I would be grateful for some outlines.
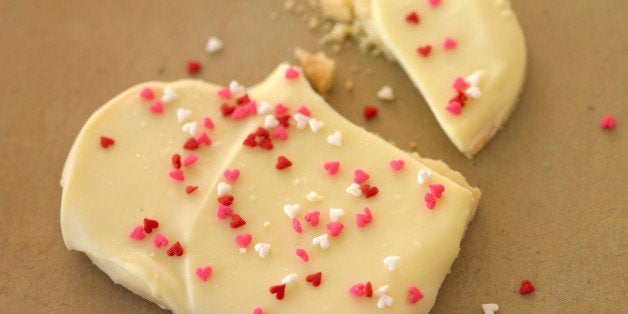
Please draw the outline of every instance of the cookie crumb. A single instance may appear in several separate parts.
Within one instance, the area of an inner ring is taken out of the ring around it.
[[[333,79],[335,68],[335,62],[326,56],[324,52],[318,52],[317,54],[313,54],[297,46],[294,53],[297,59],[301,65],[306,76],[316,91],[322,94],[324,94],[330,89]]]
[[[323,12],[325,16],[335,21],[348,22],[352,21],[354,16],[353,13],[353,2],[350,0],[321,0],[320,3]]]
[[[350,91],[352,91],[354,87],[354,84],[352,80],[348,79],[345,82],[344,86],[345,90]]]

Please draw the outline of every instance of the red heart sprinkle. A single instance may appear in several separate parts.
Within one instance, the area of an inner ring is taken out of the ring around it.
[[[460,103],[462,108],[463,107],[464,107],[466,102],[468,99],[466,95],[463,91],[457,91],[457,95],[453,97],[448,101],[450,102],[455,101]]]
[[[255,135],[259,137],[268,138],[270,135],[269,131],[266,129],[262,127],[258,127],[256,131],[255,130]]]
[[[235,229],[240,227],[246,224],[246,221],[243,219],[237,214],[232,214],[231,217],[232,221],[230,223],[230,227]]]
[[[177,240],[167,251],[167,255],[170,256],[175,256],[173,255],[179,256],[183,255],[184,251],[180,243]]]
[[[259,142],[258,146],[262,148],[268,150],[272,150],[273,148],[272,140],[269,138],[264,138]]]
[[[181,156],[178,154],[174,154],[171,159],[171,162],[175,170],[176,169],[180,169],[181,167]]]
[[[322,277],[322,272],[316,272],[318,273],[311,274],[306,277],[306,281],[311,283],[314,287],[318,287],[320,285]]]
[[[198,186],[187,186],[186,189],[186,194],[190,194],[194,192],[194,191],[198,189]]]
[[[111,138],[105,136],[101,136],[100,139],[100,146],[103,148],[107,149],[109,146],[114,145],[115,141]]]
[[[192,61],[192,60],[187,62],[187,70],[188,74],[194,74],[200,71],[201,67],[201,63],[197,61]]]
[[[236,103],[239,105],[244,105],[250,102],[250,98],[249,98],[248,94],[244,94],[244,95],[239,97],[236,99]]]
[[[271,294],[275,294],[275,296],[277,300],[281,300],[284,298],[285,294],[285,292],[286,284],[282,284],[280,285],[271,286],[269,289],[269,290]]]
[[[277,158],[276,169],[278,170],[282,170],[291,166],[292,164],[292,163],[289,159],[282,155],[278,157]]]
[[[408,13],[405,18],[406,22],[411,24],[415,24],[415,25],[419,23],[419,17],[416,11],[411,11],[413,12]]]
[[[230,206],[233,202],[234,201],[234,197],[231,195],[224,195],[217,198],[218,202],[226,206]]]
[[[441,184],[430,184],[428,186],[432,194],[438,199],[439,199],[442,197],[442,193],[445,191],[445,187]]]
[[[236,107],[225,103],[223,103],[220,108],[223,117],[229,116],[235,111]]]
[[[529,280],[524,280],[521,282],[521,286],[519,289],[519,293],[522,295],[530,293],[536,290],[535,289],[535,288]]]
[[[416,50],[420,55],[424,57],[428,57],[430,53],[432,48],[431,45],[426,45],[424,46],[419,46]]]
[[[433,194],[429,193],[425,193],[424,198],[424,199],[427,209],[431,209],[430,210],[434,209],[434,208],[436,204],[436,198]]]
[[[376,195],[378,192],[379,191],[377,187],[373,186],[371,186],[368,184],[363,184],[361,187],[362,192],[366,199]]]
[[[369,105],[365,106],[364,105],[363,114],[366,120],[370,120],[376,116],[378,112],[378,108],[373,106],[367,106]]]
[[[373,293],[372,286],[370,282],[367,282],[364,287],[364,296],[369,298],[372,297]]]
[[[243,142],[243,145],[251,147],[256,147],[258,144],[255,138],[256,137],[254,133],[250,133]]]
[[[188,139],[183,146],[184,149],[191,150],[195,150],[199,147],[199,143],[197,142],[195,138],[192,137]]]
[[[291,116],[286,114],[282,114],[284,115],[276,115],[275,118],[279,121],[280,125],[284,126],[285,128],[289,127],[289,123]]]
[[[159,227],[159,225],[158,221],[146,218],[143,219],[144,225],[144,230],[146,233],[150,233],[155,229]]]

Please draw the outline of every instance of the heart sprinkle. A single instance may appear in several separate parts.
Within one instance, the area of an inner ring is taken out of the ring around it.
[[[100,139],[100,146],[105,149],[106,149],[110,146],[115,144],[115,141],[111,138],[105,136],[101,136]]]
[[[362,191],[359,184],[355,183],[352,183],[347,187],[345,191],[350,194],[356,197],[358,197],[362,195]]]
[[[393,298],[390,296],[386,294],[384,294],[380,296],[377,302],[377,307],[381,309],[382,309],[388,306],[388,307],[392,306],[393,302]]]
[[[289,284],[295,282],[298,277],[298,275],[296,274],[291,274],[286,276],[281,280],[281,284]]]
[[[180,169],[181,167],[181,157],[180,155],[175,153],[171,158],[171,162],[174,169]]]
[[[228,104],[222,104],[220,108],[223,117],[231,116],[231,114],[235,111],[236,107]]]
[[[327,233],[324,234],[316,237],[315,236],[312,240],[313,245],[317,245],[321,247],[320,248],[324,250],[328,248],[329,248],[329,237]]]
[[[235,169],[231,170],[225,170],[223,173],[223,175],[229,182],[234,183],[238,178],[240,174],[240,173],[239,169]]]
[[[291,80],[295,79],[299,77],[299,72],[293,68],[291,67],[290,67],[286,70],[285,74],[285,78],[289,80]]]
[[[450,37],[446,37],[442,45],[443,49],[448,50],[450,50],[456,48],[457,44],[457,42],[453,39]]]
[[[284,298],[285,294],[285,290],[286,284],[282,284],[280,285],[271,286],[269,289],[269,290],[271,294],[275,294],[275,296],[277,300],[281,300]]]
[[[140,97],[146,100],[152,100],[154,97],[154,93],[152,89],[147,87],[140,92]]]
[[[422,169],[418,172],[418,182],[420,185],[424,185],[432,178],[433,174],[433,172],[428,170]]]
[[[355,284],[349,289],[349,293],[355,296],[362,297],[362,296],[370,298],[373,294],[372,287],[370,282],[366,282],[368,283],[359,283]]]
[[[206,281],[207,281],[213,270],[212,267],[208,266],[204,266],[206,267],[198,267],[196,270],[196,274],[201,280]]]
[[[231,217],[230,227],[234,229],[236,229],[246,224],[246,221],[237,214],[232,214]]]
[[[153,239],[153,245],[158,248],[168,245],[169,242],[167,238],[160,233],[157,233]]]
[[[167,255],[170,256],[174,256],[174,255],[178,256],[182,256],[184,252],[183,248],[179,242],[177,240],[167,251]]]
[[[182,127],[182,131],[189,134],[195,137],[198,131],[198,126],[197,122],[187,122],[189,123],[185,123]]]
[[[362,192],[366,199],[376,195],[379,191],[379,189],[375,186],[371,186],[368,184],[363,184],[361,187]]]
[[[198,188],[198,186],[186,186],[186,194],[190,194],[197,190]]]
[[[421,55],[421,56],[425,58],[429,56],[430,53],[432,48],[431,45],[423,45],[425,46],[421,46],[417,47],[416,52]]]
[[[316,133],[320,130],[325,126],[325,123],[323,121],[317,120],[312,118],[312,119],[309,120],[308,123],[312,132]]]
[[[273,130],[271,134],[273,138],[284,140],[288,139],[288,134],[284,126],[282,125],[279,126]]]
[[[438,199],[440,199],[442,197],[442,193],[445,191],[445,187],[441,184],[431,184],[427,186],[429,187],[431,194],[432,194]]]
[[[436,198],[433,194],[429,193],[425,193],[424,198],[425,204],[427,209],[431,210],[434,209],[434,208],[436,204]]]
[[[217,217],[222,220],[229,216],[233,215],[233,209],[228,206],[227,206],[220,203],[218,204]]]
[[[342,217],[345,213],[344,210],[337,208],[330,208],[330,214],[329,212],[330,218],[330,220],[333,222],[337,222],[341,216]]]
[[[310,223],[310,225],[314,227],[318,225],[320,216],[320,212],[318,211],[312,211],[314,212],[310,212],[304,215],[304,219],[305,221]]]
[[[364,182],[370,178],[369,174],[368,174],[361,169],[356,169],[354,172],[354,178],[353,182],[359,184],[363,183]]]
[[[613,129],[616,127],[616,123],[613,117],[609,114],[607,115],[605,115],[600,121],[600,127],[604,129]]]
[[[326,162],[323,166],[326,171],[331,175],[335,175],[338,171],[340,166],[340,163],[336,161],[331,161],[333,162]]]
[[[218,184],[217,188],[217,192],[218,196],[221,196],[226,194],[230,192],[232,186],[226,183],[222,182]]]
[[[368,105],[363,107],[363,115],[366,120],[370,120],[374,118],[377,114],[378,112],[378,108],[374,106],[370,106]]]
[[[356,224],[361,228],[372,221],[373,217],[372,213],[368,207],[363,207],[364,214],[359,214],[361,213],[356,214]]]
[[[197,61],[190,60],[189,62],[188,60],[186,67],[188,74],[192,75],[198,73],[201,69],[201,63]]]
[[[182,108],[178,108],[176,112],[177,120],[181,123],[186,121],[190,118],[192,114],[191,110],[189,110]]]
[[[339,131],[337,131],[327,137],[327,142],[330,144],[337,146],[342,146],[342,133]]]
[[[456,101],[450,101],[446,107],[445,108],[449,113],[456,116],[461,114],[461,111],[462,105],[460,102]]]
[[[300,113],[296,113],[294,116],[294,119],[297,123],[297,125],[296,125],[298,129],[302,129],[306,127],[308,125],[309,121],[311,118],[310,117]]]
[[[179,169],[176,169],[169,172],[169,176],[174,180],[180,182],[184,181],[185,179],[183,172]]]
[[[301,209],[300,205],[298,204],[287,204],[285,205],[284,206],[284,212],[291,218],[295,218],[297,214]]]
[[[212,37],[209,37],[205,47],[206,51],[211,54],[215,53],[219,51],[224,47],[224,43],[218,38],[214,36],[210,36]],[[257,314],[262,314],[261,312]]]
[[[464,78],[460,77],[456,77],[453,84],[452,83],[452,88],[453,88],[458,91],[465,91],[469,86],[469,85],[465,80]]]
[[[184,143],[183,148],[187,150],[194,150],[198,149],[199,145],[195,138],[191,137]]]
[[[415,25],[419,24],[420,20],[418,15],[416,11],[412,11],[405,16],[405,21],[410,24],[415,24]]]
[[[277,156],[277,161],[276,166],[275,166],[277,170],[283,170],[291,166],[292,164],[292,162],[286,157],[282,155],[278,157]]]
[[[309,256],[305,250],[303,249],[297,249],[295,253],[299,257],[304,261],[307,262],[309,261]]]
[[[203,126],[208,129],[214,129],[215,127],[213,122],[210,117],[205,117],[203,120]]]
[[[159,225],[158,221],[146,218],[145,219],[144,217],[143,222],[144,231],[149,234],[152,233],[153,229],[155,229],[159,227]]]
[[[219,203],[225,205],[225,206],[229,206],[233,203],[234,199],[235,198],[231,195],[224,195],[217,198],[217,199]]]
[[[244,234],[240,234],[236,235],[235,240],[238,245],[242,248],[247,248],[250,243],[252,239],[252,235],[250,233],[246,233]]]
[[[493,314],[499,310],[499,306],[497,304],[491,303],[493,304],[483,304],[481,305],[482,309],[484,312],[484,314]]]
[[[131,238],[137,240],[143,240],[145,237],[144,228],[141,226],[136,226],[132,231],[129,236]]]
[[[189,166],[196,162],[198,158],[197,155],[193,154],[189,154],[185,159],[183,163],[185,167],[186,166]]]
[[[390,271],[394,271],[396,269],[399,262],[400,258],[399,256],[386,256],[383,261],[384,265],[388,266],[388,270]]]
[[[217,93],[217,96],[224,99],[229,99],[232,97],[231,92],[229,88],[222,88],[224,89],[220,89]]]
[[[322,276],[322,272],[319,272],[308,275],[307,274],[306,281],[311,283],[314,287],[318,287],[321,283]]]
[[[294,230],[298,233],[302,233],[302,227],[300,222],[297,218],[293,218],[292,221],[292,225]]]
[[[159,114],[163,113],[163,103],[160,101],[156,101],[153,105],[149,106],[149,111],[150,111],[155,114]]]
[[[268,256],[271,248],[271,245],[266,243],[258,243],[254,245],[254,248],[257,253],[258,251],[259,256],[262,258],[264,258]]]
[[[255,309],[254,307],[252,314],[264,314],[264,313],[261,307],[256,307]]]
[[[309,192],[306,197],[310,202],[319,202],[323,200],[324,199],[323,196],[322,196],[318,194],[314,191]]]
[[[522,295],[524,295],[532,292],[535,291],[535,288],[529,280],[523,280],[519,289],[519,293]]]
[[[400,170],[404,167],[405,163],[403,160],[391,160],[389,163],[389,164],[392,169],[392,170],[396,172]]]
[[[427,0],[428,5],[432,7],[435,7],[439,5],[441,1],[442,0]]]
[[[415,286],[410,286],[408,289],[408,299],[409,303],[414,304],[423,298],[424,296],[420,290]]]
[[[338,222],[331,222],[327,224],[327,229],[329,230],[329,234],[332,236],[338,236],[341,232],[344,226],[342,223]]]

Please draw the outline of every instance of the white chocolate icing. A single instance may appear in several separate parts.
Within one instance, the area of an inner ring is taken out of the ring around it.
[[[349,122],[331,109],[309,86],[302,76],[288,81],[284,75],[289,65],[281,65],[267,80],[249,90],[250,99],[287,106],[292,116],[303,103],[310,109],[312,118],[324,121],[326,128],[316,133],[308,128],[299,129],[293,124],[286,128],[289,136],[286,140],[273,139],[274,148],[270,151],[241,145],[247,135],[263,125],[266,113],[249,116],[241,120],[221,116],[220,104],[234,101],[217,97],[219,87],[199,81],[186,80],[170,83],[150,82],[133,87],[116,97],[92,115],[78,136],[67,159],[62,178],[61,226],[65,243],[69,249],[82,251],[114,281],[165,308],[178,312],[229,313],[249,313],[258,306],[268,313],[361,313],[379,311],[394,313],[426,313],[434,304],[438,290],[458,254],[466,226],[473,217],[480,193],[442,163],[413,157]],[[181,147],[191,135],[182,132],[176,112],[180,106],[190,110],[189,122],[212,118],[214,129],[199,127],[213,142],[189,152]],[[365,182],[380,189],[371,198],[350,196],[343,189],[353,181],[353,169],[364,169],[371,177]],[[422,196],[430,189],[417,183],[417,172],[428,168],[433,174],[428,183],[445,185],[445,191],[433,210],[427,210]],[[218,195],[234,195],[232,210],[247,222],[237,229],[230,228],[230,219],[217,218]],[[163,114],[154,114],[147,108],[153,103],[138,96],[146,86],[155,90],[156,102],[167,87],[178,96],[163,106]],[[179,183],[169,177],[172,154],[179,153],[182,161],[192,152],[199,158],[194,163],[181,168],[185,180]],[[369,281],[375,287],[389,286],[380,296],[358,297],[348,292],[352,285]],[[128,235],[141,224],[144,218],[157,220],[160,225],[140,241]],[[407,300],[410,285],[419,288],[425,297],[413,304]],[[287,283],[283,300],[278,300],[268,289],[282,283]],[[328,145],[326,137],[335,132],[342,132],[342,146]],[[340,170],[332,176],[322,165],[331,161],[340,161]],[[293,165],[280,171],[275,166],[279,155],[286,156]],[[185,252],[180,256],[169,256],[166,251],[177,241]],[[320,221],[315,227],[305,220],[305,214],[320,211]],[[100,135],[116,140],[106,150],[98,145]],[[305,278],[322,271],[320,286],[315,286]],[[403,169],[391,171],[389,161],[405,160]],[[312,203],[305,197],[313,192],[326,196]],[[309,262],[296,253],[296,249],[305,249]],[[187,185],[199,187],[192,194],[184,193]],[[302,233],[297,233],[292,216],[300,222]],[[356,225],[356,215],[362,215],[363,228]],[[373,216],[368,222],[364,207],[368,207]],[[293,205],[284,213],[285,204],[300,204],[297,211]],[[239,169],[239,176],[222,173]],[[328,212],[338,220],[332,227]],[[381,262],[387,257],[392,271]]]

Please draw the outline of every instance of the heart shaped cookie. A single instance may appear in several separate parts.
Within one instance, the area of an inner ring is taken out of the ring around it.
[[[407,154],[338,115],[309,86],[298,69],[283,64],[261,84],[245,92],[237,82],[228,89],[198,81],[186,80],[172,83],[148,82],[127,90],[94,113],[79,134],[69,154],[62,177],[61,226],[66,247],[83,252],[115,282],[173,312],[250,313],[255,310],[271,313],[308,313],[373,312],[380,306],[396,313],[426,312],[434,305],[438,290],[456,256],[468,222],[472,219],[481,193],[443,163]],[[422,197],[431,189],[416,182],[420,170],[434,173],[428,183],[443,185],[442,196],[429,211]],[[289,135],[286,139],[272,137],[273,129],[264,129],[265,117],[271,111],[257,112],[263,104],[275,106],[274,116]],[[360,188],[364,195],[354,196],[344,191],[354,180],[353,169],[362,169],[369,177]],[[376,297],[356,297],[352,287],[359,282],[387,289]],[[295,117],[296,112],[325,123],[324,129],[297,128]],[[182,130],[183,123],[198,122],[197,137]],[[407,300],[410,287],[419,288],[424,298]],[[292,162],[289,168],[276,169],[279,155]],[[115,140],[115,145],[100,146],[101,135]],[[404,160],[403,168],[391,169],[390,160]],[[182,122],[177,113],[179,107],[189,111]],[[180,162],[193,153],[196,159],[190,165]],[[342,141],[329,143],[327,139],[341,133]],[[162,112],[151,110],[160,98]]]

